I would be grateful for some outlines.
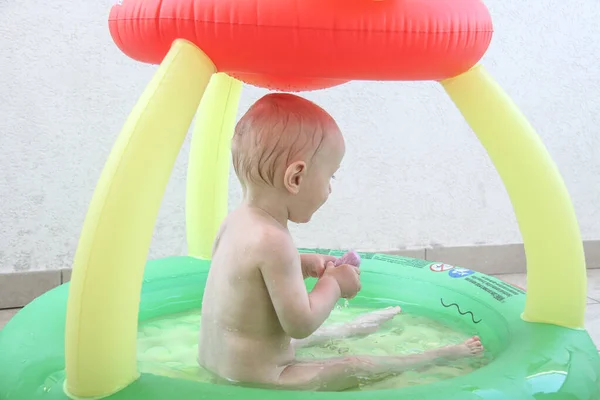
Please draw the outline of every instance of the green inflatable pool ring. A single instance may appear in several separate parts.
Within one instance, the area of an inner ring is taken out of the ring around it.
[[[307,400],[365,399],[374,400],[409,399],[436,400],[444,393],[444,399],[468,400],[519,399],[598,399],[600,395],[598,384],[600,361],[593,343],[586,331],[524,322],[519,316],[525,301],[525,291],[493,277],[466,269],[423,260],[371,253],[361,253],[363,290],[349,304],[372,308],[400,304],[405,312],[415,312],[451,324],[468,324],[481,336],[487,351],[492,353],[493,362],[467,375],[430,384],[399,389],[364,392],[286,392],[211,384],[144,374],[130,386],[106,398],[113,400],[213,399],[250,400]],[[41,296],[18,313],[0,333],[0,400],[66,399],[63,389],[64,379],[64,339],[68,283]],[[199,308],[210,262],[188,257],[174,257],[149,262],[145,272],[139,316],[140,321]],[[342,255],[340,251],[330,251],[334,256]]]

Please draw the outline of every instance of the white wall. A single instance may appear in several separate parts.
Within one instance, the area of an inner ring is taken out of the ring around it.
[[[65,267],[71,264],[84,216],[99,174],[122,124],[157,67],[139,64],[123,56],[110,39],[106,20],[110,1],[51,1],[26,0],[0,3],[0,272]],[[505,244],[521,240],[505,190],[479,143],[441,88],[433,83],[387,83],[359,82],[305,95],[325,107],[338,120],[347,138],[347,155],[329,203],[321,210],[310,225],[293,228],[300,246],[353,247],[364,249],[396,249],[436,245]],[[562,1],[487,1],[495,22],[496,33],[484,63],[536,127],[561,170],[574,201],[584,239],[600,239],[600,115],[600,31],[598,27],[600,1],[582,0],[575,5]],[[185,253],[184,200],[188,139],[175,168],[156,227],[150,258]],[[244,110],[265,91],[245,86],[240,110]],[[230,207],[239,203],[240,189],[232,177]]]

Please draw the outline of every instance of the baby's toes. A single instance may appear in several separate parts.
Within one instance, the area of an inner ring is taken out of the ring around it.
[[[477,336],[473,336],[465,341],[465,344],[469,345],[467,346],[475,345],[477,343],[481,343],[480,340],[481,339]]]
[[[467,347],[468,347],[471,354],[478,354],[482,352],[483,352],[483,346],[479,337],[478,336],[474,336],[474,337],[468,339],[464,342]]]

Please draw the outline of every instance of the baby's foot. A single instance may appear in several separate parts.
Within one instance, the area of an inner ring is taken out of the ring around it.
[[[390,320],[402,311],[399,306],[395,306],[373,311],[359,316],[347,324],[347,328],[349,329],[349,334],[353,336],[366,335],[376,332],[382,324]]]
[[[446,358],[453,359],[457,359],[465,357],[476,356],[483,353],[484,349],[480,339],[478,336],[474,336],[457,345],[450,346],[440,349],[440,356]]]

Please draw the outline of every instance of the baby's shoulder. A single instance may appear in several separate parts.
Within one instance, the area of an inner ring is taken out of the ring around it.
[[[269,249],[273,250],[277,248],[286,248],[289,246],[293,246],[293,242],[288,231],[281,227],[269,224],[256,224],[256,225],[249,234],[252,236],[249,239],[256,250],[262,250]]]
[[[273,225],[263,224],[255,227],[250,234],[247,251],[257,263],[262,265],[271,263],[288,262],[292,259],[297,251],[292,240],[291,236],[287,230]]]
[[[253,209],[245,208],[239,208],[227,217],[228,234],[222,237],[231,247],[235,248],[234,252],[243,254],[243,261],[249,264],[263,267],[269,264],[288,263],[293,262],[295,257],[299,257],[293,240],[287,228],[276,223],[269,218]]]

